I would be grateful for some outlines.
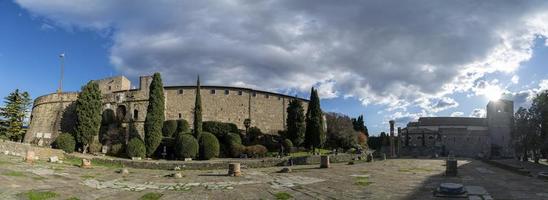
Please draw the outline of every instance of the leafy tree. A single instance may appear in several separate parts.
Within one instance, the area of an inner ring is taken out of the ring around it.
[[[157,149],[161,142],[162,136],[162,132],[163,124],[165,119],[164,114],[165,103],[164,98],[163,85],[160,73],[155,73],[149,88],[149,97],[147,111],[144,126],[145,137],[146,155],[151,156]]]
[[[287,118],[286,122],[287,130],[286,134],[288,139],[290,139],[294,145],[298,146],[302,144],[304,140],[306,126],[305,121],[305,117],[304,110],[300,101],[296,99],[292,99],[289,103],[287,110]]]
[[[535,137],[533,140],[534,141],[528,145],[533,145],[536,147],[533,151],[534,158],[537,164],[540,158],[541,153],[545,158],[548,157],[548,90],[544,90],[538,94],[533,100],[531,107],[529,110],[532,116],[532,130],[535,130],[535,134],[531,134]]]
[[[54,148],[61,149],[68,153],[70,153],[74,152],[75,148],[75,142],[74,138],[71,134],[67,133],[61,133],[56,139],[54,143],[53,144]]]
[[[352,121],[353,126],[354,130],[365,134],[367,136],[369,136],[367,128],[363,119],[363,115],[361,115],[357,117],[359,118],[353,118]]]
[[[327,134],[327,140],[326,145],[331,148],[342,148],[347,149],[355,147],[358,143],[358,132],[354,130],[353,125],[351,118],[343,114],[330,112],[325,114],[327,129],[326,136]]]
[[[76,106],[75,110],[76,116],[76,126],[75,130],[76,138],[77,143],[82,146],[83,153],[86,153],[89,146],[93,141],[93,138],[98,135],[102,119],[101,109],[102,105],[101,100],[101,93],[98,84],[90,80],[83,88],[76,101]]]
[[[195,138],[199,139],[201,135],[202,131],[202,108],[201,104],[200,85],[200,80],[198,75],[197,83],[195,101],[194,113],[193,130],[193,134]]]
[[[183,119],[179,119],[178,121],[177,119],[177,129],[175,133],[179,135],[183,133],[188,133],[190,134],[189,130],[189,125],[187,121]]]
[[[5,138],[10,140],[15,141],[21,142],[24,136],[25,131],[22,127],[26,124],[25,120],[30,108],[31,104],[31,100],[29,94],[26,92],[21,92],[17,89],[6,97],[4,102],[5,106],[0,108],[0,138]]]
[[[166,120],[165,122],[164,120],[162,132],[164,137],[173,137],[176,132],[178,127],[177,128],[178,123],[177,120]]]
[[[526,109],[521,106],[517,111],[514,116],[513,137],[516,142],[515,146],[517,153],[522,153],[522,157],[523,161],[528,161],[528,151],[532,149],[537,145],[534,144],[535,132],[534,124],[532,120],[533,115]]]
[[[200,159],[204,160],[208,160],[214,157],[218,157],[220,152],[220,145],[218,140],[213,134],[206,132],[204,132],[201,136],[199,140],[199,149]]]
[[[310,100],[306,116],[306,123],[305,142],[314,152],[316,147],[322,147],[326,140],[326,136],[325,134],[324,127],[323,114],[320,105],[320,101],[316,90],[313,87],[311,90]]]

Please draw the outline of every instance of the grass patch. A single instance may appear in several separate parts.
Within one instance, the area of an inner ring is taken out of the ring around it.
[[[296,157],[307,156],[314,155],[309,151],[298,151],[300,152],[295,152],[290,154],[291,157]],[[331,150],[323,149],[316,149],[316,152],[318,152],[322,155],[331,153]]]
[[[293,198],[289,193],[283,192],[279,192],[273,195],[275,196],[277,200],[285,200]]]
[[[93,175],[83,175],[79,177],[82,177],[80,178],[87,179],[92,179],[96,177]]]
[[[71,197],[67,199],[65,200],[79,200],[79,198],[75,197]]]
[[[10,171],[12,172],[3,173],[3,175],[17,177],[24,177],[26,176],[25,173],[17,171]]]
[[[99,160],[101,159],[97,159],[91,161],[92,166],[100,166],[108,168],[123,168],[123,165],[120,163],[113,163],[109,161]],[[80,166],[82,161],[82,158],[68,157],[64,160],[63,159],[63,163],[66,164],[74,166]]]
[[[57,193],[49,191],[36,191],[32,190],[24,193],[20,193],[19,196],[25,197],[30,200],[44,200],[54,198],[59,196]]]
[[[402,168],[397,171],[402,172],[429,172],[433,171],[432,169],[424,168],[420,168],[414,167],[416,168]]]
[[[146,194],[139,198],[139,200],[156,200],[160,199],[163,195],[164,194],[151,192],[150,193],[146,193]]]
[[[367,186],[373,183],[374,182],[369,181],[369,178],[367,177],[356,177],[355,180],[355,184],[361,186]]]

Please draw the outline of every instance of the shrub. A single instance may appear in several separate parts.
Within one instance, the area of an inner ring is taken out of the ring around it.
[[[89,152],[92,153],[96,153],[101,152],[102,146],[102,145],[99,141],[98,139],[94,139],[92,143],[89,146]]]
[[[75,140],[73,136],[71,134],[67,133],[61,133],[56,139],[54,143],[54,147],[58,149],[62,149],[64,151],[68,153],[70,153],[74,152],[75,148]]]
[[[177,120],[177,128],[176,132],[177,134],[182,133],[186,133],[191,134],[190,132],[190,128],[189,124],[186,120],[182,119],[178,119],[180,120]]]
[[[219,155],[219,150],[220,148],[218,139],[212,133],[206,132],[202,132],[199,145],[200,145],[200,159],[204,160],[208,160]]]
[[[239,131],[236,125],[232,123],[226,123],[214,121],[207,121],[203,122],[203,131],[212,133],[213,134],[219,139],[223,139],[229,132],[239,132]]]
[[[186,158],[195,158],[198,153],[199,147],[197,140],[191,135],[189,134],[179,134],[177,138],[175,147],[176,155],[177,157],[181,159]]]
[[[290,152],[293,146],[293,144],[291,140],[290,139],[286,139],[284,140],[283,140],[282,144],[284,148],[285,153],[286,152]]]
[[[225,140],[225,143],[231,145],[233,143],[242,144],[242,141],[240,135],[236,133],[228,133]]]
[[[166,120],[168,121],[164,121],[162,131],[163,136],[166,137],[172,137],[176,131],[177,129],[177,121],[175,120]]]
[[[146,148],[144,143],[141,139],[137,138],[134,138],[129,141],[129,142],[126,149],[127,151],[127,156],[131,158],[134,157],[139,157],[144,158],[146,154]]]
[[[262,132],[259,128],[255,127],[251,127],[251,129],[250,127],[247,133],[247,136],[250,142],[251,141],[252,143],[257,142],[257,141],[261,136],[262,138],[263,133]]]
[[[244,145],[236,143],[231,143],[230,146],[229,151],[230,149],[230,155],[235,158],[239,158],[241,154],[245,153],[246,149],[246,147]]]
[[[124,151],[124,147],[123,144],[112,144],[107,153],[108,155],[115,156],[120,156],[122,155]]]
[[[247,146],[245,152],[249,155],[247,156],[254,157],[263,157],[268,151],[266,147],[262,145],[253,145],[251,146]]]

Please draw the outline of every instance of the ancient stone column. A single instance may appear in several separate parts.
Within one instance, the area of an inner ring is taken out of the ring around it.
[[[330,166],[330,159],[328,155],[322,155],[321,157],[320,164],[320,168],[329,168]]]
[[[397,156],[400,156],[400,150],[402,145],[401,142],[402,144],[401,129],[402,131],[401,127],[398,127],[397,130],[397,153],[396,151]]]
[[[396,156],[395,149],[394,132],[394,126],[395,122],[394,120],[390,120],[389,122],[390,126],[390,133],[389,137],[390,147],[390,157],[394,157]]]
[[[230,176],[240,176],[241,174],[240,167],[240,163],[229,163],[229,167],[228,174]]]
[[[456,176],[457,174],[457,159],[453,158],[448,158],[446,161],[446,173],[445,171],[446,176]]]

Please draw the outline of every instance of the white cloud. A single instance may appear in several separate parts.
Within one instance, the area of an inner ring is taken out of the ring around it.
[[[462,112],[454,112],[449,116],[454,117],[460,117],[464,115],[464,113]]]
[[[469,116],[472,117],[482,118],[486,117],[486,111],[485,109],[477,108],[475,109],[471,112]]]
[[[131,1],[85,0],[75,1],[53,0],[49,1],[31,0],[15,0],[20,6],[58,26],[68,29],[80,28],[112,33],[104,35],[112,37],[113,43],[110,49],[110,59],[115,68],[124,74],[133,77],[157,71],[162,73],[167,84],[192,84],[196,74],[201,74],[206,84],[246,85],[269,90],[307,92],[311,86],[318,85],[322,98],[345,97],[355,97],[365,105],[372,104],[386,105],[390,111],[405,111],[407,107],[418,102],[426,112],[436,112],[453,107],[459,103],[446,101],[446,95],[456,92],[472,91],[478,80],[488,73],[499,72],[509,73],[531,57],[533,41],[539,35],[548,35],[548,10],[546,1],[428,1],[412,2],[390,1],[210,1],[142,1],[138,3]]]
[[[515,75],[513,77],[512,75],[511,82],[514,84],[518,84],[519,80],[519,76]]]

